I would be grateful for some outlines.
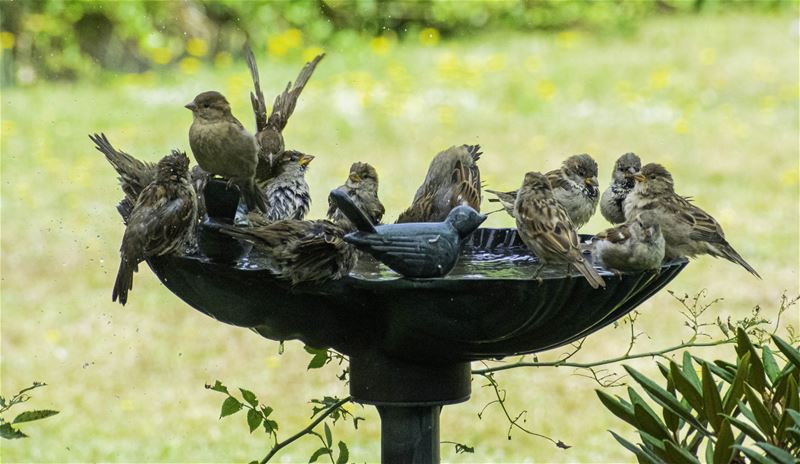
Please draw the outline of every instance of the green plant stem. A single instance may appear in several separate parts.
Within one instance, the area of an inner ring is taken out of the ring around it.
[[[265,464],[281,449],[287,446],[305,435],[313,433],[312,430],[333,412],[348,402],[352,401],[352,395],[340,400],[321,412],[319,416],[306,427],[289,438],[276,444],[270,451],[260,462],[260,464]]]
[[[708,347],[734,343],[736,339],[730,338],[728,339],[711,342],[698,342],[681,344],[666,348],[661,350],[634,354],[632,355],[627,354],[614,358],[585,363],[573,362],[569,362],[564,359],[555,361],[543,362],[520,362],[494,367],[472,370],[472,374],[480,375],[522,367],[570,367],[587,369],[639,358],[660,356],[675,351],[688,348]]]

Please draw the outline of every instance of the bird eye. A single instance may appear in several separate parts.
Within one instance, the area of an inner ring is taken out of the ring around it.
[[[655,180],[656,178],[656,176],[655,175],[651,175],[650,178],[651,180]]]
[[[204,103],[203,106],[204,108],[208,108],[211,106],[207,103]]]

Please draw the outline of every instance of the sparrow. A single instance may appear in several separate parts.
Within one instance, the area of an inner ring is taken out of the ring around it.
[[[605,287],[605,283],[592,266],[581,254],[577,234],[570,218],[566,211],[556,199],[550,183],[545,175],[537,172],[527,172],[518,192],[514,206],[514,214],[520,238],[534,253],[541,263],[540,269],[546,263],[566,263],[576,268],[587,280],[593,288]]]
[[[659,268],[665,255],[665,241],[661,231],[658,219],[653,211],[645,211],[627,223],[614,228],[610,228],[594,236],[592,243],[592,252],[595,262],[602,263],[605,268],[615,273],[623,271],[641,271]]]
[[[269,220],[295,219],[302,220],[309,211],[311,201],[308,184],[305,179],[305,174],[308,168],[309,163],[314,159],[313,155],[306,154],[292,150],[286,150],[275,160],[274,175],[264,186],[263,193],[268,200],[268,207],[264,216]]]
[[[311,77],[317,65],[325,57],[324,53],[317,56],[303,67],[294,83],[289,82],[283,92],[276,97],[269,117],[267,117],[265,99],[260,86],[260,78],[254,55],[250,47],[245,45],[245,57],[250,71],[254,86],[254,92],[249,93],[256,123],[256,138],[258,145],[258,162],[256,174],[256,182],[263,188],[268,180],[274,176],[273,165],[275,158],[281,155],[285,149],[284,139],[282,133],[295,108],[298,98]]]
[[[466,238],[485,221],[486,217],[467,205],[457,206],[450,211],[443,222],[404,223],[374,226],[366,215],[345,192],[337,189],[332,191],[330,195],[331,199],[359,230],[343,236],[345,240],[360,250],[370,254],[393,270],[407,277],[423,278],[444,276],[454,267],[460,254],[462,241]]]
[[[633,175],[636,184],[623,203],[626,217],[635,217],[644,211],[652,211],[657,219],[666,242],[665,253],[666,260],[682,257],[693,257],[706,254],[723,258],[740,265],[752,274],[760,279],[760,275],[742,258],[728,242],[721,227],[714,218],[685,198],[675,193],[673,177],[661,164],[651,163],[644,166],[640,171]]]
[[[255,219],[260,225],[247,227],[222,225],[220,231],[233,237],[252,243],[254,247],[262,251],[271,262],[279,278],[290,281],[293,286],[304,282],[313,283],[321,283],[328,280],[336,280],[348,275],[357,262],[357,250],[343,240],[344,232],[341,226],[327,220],[302,221],[298,220],[281,220],[267,223]]]
[[[599,199],[599,195],[597,175],[598,171],[597,164],[588,154],[572,155],[563,162],[561,168],[551,171],[545,174],[552,187],[552,193],[556,200],[566,211],[576,229],[581,227],[588,222],[596,210]],[[494,202],[500,202],[508,214],[514,217],[515,203],[517,196],[517,191],[501,192],[487,189],[487,192],[493,193],[497,198],[489,201]]]
[[[139,263],[149,257],[168,254],[179,250],[191,237],[196,221],[197,200],[195,192],[191,185],[188,170],[189,160],[185,153],[174,152],[159,161],[155,180],[142,190],[135,203],[128,219],[120,250],[120,264],[112,294],[112,301],[118,301],[123,305],[127,303],[128,292],[132,289],[133,273],[137,271]]]
[[[602,214],[606,220],[613,224],[621,224],[626,222],[622,204],[629,192],[634,188],[635,181],[631,176],[641,169],[641,162],[639,157],[634,153],[631,152],[621,155],[615,163],[612,174],[612,180],[608,187],[604,192],[600,201],[600,209]]]
[[[254,179],[258,160],[256,140],[232,114],[229,103],[221,93],[214,91],[207,91],[198,95],[185,107],[193,112],[193,121],[189,131],[189,140],[192,151],[199,166],[208,173],[228,179],[229,184],[237,185],[246,204],[249,209],[259,209],[266,212],[267,208],[265,199],[257,188]]]
[[[110,142],[104,133],[88,135],[95,144],[95,148],[103,154],[118,174],[118,181],[125,196],[116,207],[126,224],[141,191],[156,179],[158,171],[158,164],[140,160],[125,152],[116,149]],[[192,168],[190,176],[198,199],[198,218],[202,218],[206,214],[203,200],[203,190],[209,174],[196,165]],[[172,155],[186,154],[177,150],[171,150]]]
[[[376,169],[368,163],[356,162],[351,165],[346,183],[336,189],[348,195],[353,201],[367,216],[373,225],[379,225],[385,212],[384,206],[378,198],[378,175]],[[356,231],[356,227],[341,211],[329,195],[329,208],[327,212],[327,218],[341,225],[346,232]]]
[[[418,222],[436,222],[443,221],[452,209],[460,205],[467,205],[479,212],[481,200],[481,190],[480,171],[476,163],[482,154],[479,145],[463,145],[452,147],[436,155],[430,165],[426,176],[422,184],[418,189],[410,207],[398,216],[397,223]]]

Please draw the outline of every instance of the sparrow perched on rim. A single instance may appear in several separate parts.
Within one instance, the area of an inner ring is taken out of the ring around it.
[[[633,189],[635,182],[632,176],[641,169],[641,162],[639,157],[634,153],[631,152],[621,155],[615,163],[612,174],[612,180],[608,187],[604,192],[600,201],[600,209],[602,214],[606,220],[613,224],[621,224],[626,222],[623,207],[623,203],[629,192]]]
[[[285,150],[275,161],[273,169],[275,175],[264,185],[263,192],[269,203],[265,216],[268,220],[294,219],[298,220],[303,219],[309,210],[311,201],[308,184],[305,179],[305,174],[308,168],[309,163],[314,159],[313,155],[306,154],[292,150]]]
[[[207,91],[198,95],[185,107],[193,112],[193,121],[189,131],[189,140],[192,151],[198,164],[204,170],[213,175],[217,175],[227,179],[229,183],[237,185],[249,209],[267,210],[266,201],[255,185],[255,176],[258,159],[256,140],[232,114],[229,103],[221,93],[214,91]]]
[[[480,171],[476,163],[482,154],[479,145],[462,145],[452,147],[436,155],[430,165],[426,176],[422,184],[418,189],[410,207],[398,216],[397,223],[414,222],[436,222],[443,221],[452,209],[460,205],[467,205],[480,212],[481,190]]]
[[[252,227],[222,226],[221,231],[226,234],[251,243],[268,257],[280,278],[290,281],[294,285],[304,282],[319,283],[329,280],[339,279],[350,273],[357,261],[357,250],[343,240],[344,231],[339,225],[327,220],[304,221],[296,220],[280,220]]]
[[[373,225],[379,225],[385,212],[384,206],[380,201],[378,195],[378,175],[376,169],[368,163],[357,162],[352,164],[345,184],[337,188],[347,194],[360,209],[366,214]],[[327,218],[341,225],[346,232],[356,231],[356,227],[343,213],[329,195],[329,208],[327,212]]]
[[[625,217],[635,217],[645,211],[653,211],[666,241],[665,258],[670,259],[708,254],[715,257],[720,257],[740,265],[756,277],[761,278],[757,272],[741,257],[727,241],[721,227],[713,217],[686,199],[675,193],[672,175],[661,164],[649,163],[633,176],[636,184],[624,202]]]
[[[121,260],[112,295],[112,301],[118,301],[123,305],[127,303],[128,292],[132,289],[133,273],[137,271],[139,263],[149,257],[168,254],[179,250],[190,239],[196,220],[197,198],[194,190],[190,183],[188,170],[189,160],[185,153],[174,152],[158,162],[155,180],[141,191],[128,219],[120,250]]]
[[[545,175],[551,184],[553,196],[566,211],[576,229],[578,229],[588,222],[596,210],[599,199],[599,195],[597,175],[598,171],[597,164],[588,154],[581,154],[571,156],[565,160],[560,168],[546,173]],[[514,217],[514,209],[518,191],[501,192],[487,189],[487,192],[493,193],[497,198],[489,201],[494,202],[500,202],[508,214]]]
[[[527,172],[514,204],[514,214],[520,238],[534,253],[541,263],[540,269],[545,263],[565,263],[574,267],[584,276],[593,288],[605,287],[605,283],[592,266],[583,256],[579,247],[579,241],[574,227],[564,208],[556,200],[550,183],[545,175],[537,172]]]
[[[95,144],[95,148],[103,154],[118,174],[118,181],[125,196],[118,206],[118,210],[126,224],[141,191],[156,179],[158,171],[158,164],[140,160],[125,152],[116,149],[110,142],[104,133],[88,135]],[[191,171],[190,178],[198,198],[198,219],[206,214],[203,199],[203,190],[209,174],[195,164]],[[172,150],[172,155],[185,154],[176,150]]]
[[[595,262],[601,263],[607,269],[616,273],[623,271],[641,271],[659,268],[665,255],[665,241],[661,231],[658,219],[653,211],[645,211],[626,223],[614,228],[610,228],[596,235],[592,241],[592,252]]]
[[[254,55],[250,47],[245,45],[245,57],[250,71],[254,86],[254,92],[249,93],[256,123],[256,133],[255,137],[258,143],[258,164],[256,174],[256,182],[263,188],[268,180],[274,175],[273,171],[275,158],[281,155],[285,149],[284,139],[282,133],[295,108],[298,98],[311,77],[317,65],[325,57],[324,53],[317,56],[303,67],[294,83],[289,82],[283,92],[276,97],[269,117],[267,117],[265,99],[260,86],[260,78]]]

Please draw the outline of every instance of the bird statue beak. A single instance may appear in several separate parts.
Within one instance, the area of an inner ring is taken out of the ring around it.
[[[196,103],[192,102],[189,103],[185,105],[185,107],[193,112],[197,110],[198,107],[197,107]]]
[[[358,183],[361,181],[361,177],[356,174],[350,174],[349,177],[349,179],[351,182]]]
[[[640,173],[637,173],[632,176],[637,182],[644,182],[646,181],[646,177]]]
[[[299,161],[299,163],[302,167],[306,167],[314,158],[314,156],[313,155],[303,154]]]

